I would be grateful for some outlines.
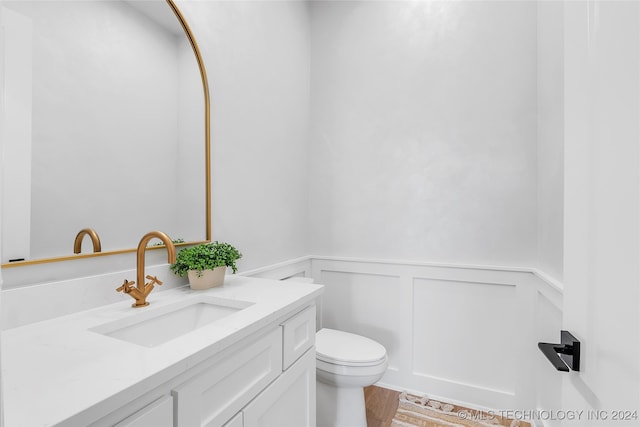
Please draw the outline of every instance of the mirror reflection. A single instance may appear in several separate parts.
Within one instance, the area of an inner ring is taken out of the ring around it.
[[[205,198],[205,131],[202,83],[197,62],[185,33],[165,0],[127,1],[112,0],[70,1],[3,1],[5,25],[6,126],[2,147],[6,167],[2,170],[2,263],[73,255],[75,237],[83,229],[92,228],[99,236],[102,252],[134,248],[141,236],[150,230],[163,230],[174,240],[197,241],[206,239]],[[82,253],[93,252],[91,239],[84,238]]]

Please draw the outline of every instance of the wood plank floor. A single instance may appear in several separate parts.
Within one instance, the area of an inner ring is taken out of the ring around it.
[[[368,427],[389,427],[397,409],[400,392],[375,386],[371,386],[364,389],[365,395],[366,414]]]

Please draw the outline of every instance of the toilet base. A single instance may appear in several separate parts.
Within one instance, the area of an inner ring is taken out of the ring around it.
[[[337,387],[318,381],[316,383],[316,392],[317,408],[316,413],[317,427],[367,427],[364,391],[363,387]]]

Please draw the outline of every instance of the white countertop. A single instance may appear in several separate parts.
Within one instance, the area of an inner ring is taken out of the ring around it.
[[[151,303],[148,307],[137,309],[131,307],[133,299],[124,295],[121,302],[74,314],[9,330],[2,332],[2,373],[5,425],[9,427],[26,426],[30,427],[54,425],[60,423],[71,425],[80,419],[86,420],[101,411],[95,405],[107,408],[128,402],[139,393],[157,386],[292,311],[295,307],[310,303],[322,293],[322,285],[317,285],[233,276],[228,276],[223,286],[204,291],[192,291],[188,286],[161,292],[152,292],[147,299]],[[202,327],[173,340],[152,348],[141,346],[93,332],[89,328],[138,314],[143,310],[160,309],[183,299],[202,295],[246,301],[254,304],[229,316]]]

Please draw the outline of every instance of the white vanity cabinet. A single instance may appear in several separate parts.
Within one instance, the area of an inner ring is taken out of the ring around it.
[[[150,392],[162,396],[131,413],[132,407],[120,409],[103,418],[92,426],[144,427],[315,427],[315,306],[311,305],[265,328],[191,368],[179,376]]]
[[[239,350],[230,357],[201,369],[190,379],[173,390],[176,407],[177,427],[189,426],[218,427],[222,426],[263,427],[315,427],[315,306],[310,306],[284,321],[269,333]]]

